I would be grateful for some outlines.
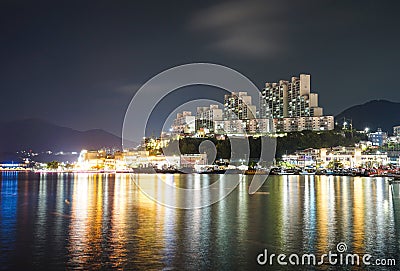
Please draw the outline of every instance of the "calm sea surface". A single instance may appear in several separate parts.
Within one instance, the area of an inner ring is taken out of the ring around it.
[[[378,270],[399,270],[400,199],[398,185],[390,186],[385,178],[365,178],[314,176],[272,176],[255,195],[248,195],[249,180],[247,176],[228,197],[209,207],[193,210],[180,210],[162,206],[145,196],[137,187],[129,174],[39,174],[2,172],[0,182],[0,270],[107,270],[111,269],[136,270],[325,270],[364,270],[368,267],[336,266],[301,266],[257,265],[256,257],[266,249],[271,254],[312,253],[319,256],[330,251],[335,252],[338,243],[345,242],[348,253],[371,254],[373,259],[396,259],[397,267],[369,267]],[[220,175],[163,175],[168,179],[180,185],[207,185],[217,180]],[[153,182],[157,175],[135,175],[142,182]],[[155,181],[154,189],[160,189]],[[229,177],[225,177],[224,182],[229,182]]]

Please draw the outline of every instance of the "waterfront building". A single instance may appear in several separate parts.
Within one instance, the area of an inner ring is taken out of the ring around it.
[[[369,139],[372,143],[373,146],[383,146],[386,142],[388,137],[387,133],[382,131],[380,127],[379,129],[378,127],[377,132],[371,133],[368,134]]]
[[[212,133],[213,133],[215,129],[214,125],[214,121],[219,121],[223,119],[223,110],[219,108],[218,109],[218,105],[213,104],[208,107],[197,107],[196,118],[196,131],[201,131],[205,133],[205,134]]]
[[[112,154],[108,154],[103,150],[98,151],[82,150],[75,166],[75,169],[79,171],[94,171],[98,170],[113,171],[122,171],[129,170],[133,168],[156,168],[160,169],[169,168],[174,168],[189,167],[194,168],[195,165],[207,165],[207,153],[197,154],[175,155],[150,155],[150,151],[125,150],[121,152],[119,151]]]
[[[318,93],[311,93],[311,75],[301,73],[299,77],[292,77],[291,81],[281,80],[277,83],[266,83],[264,88],[260,94],[260,118],[273,118],[276,132],[286,132],[308,130],[318,131],[323,130],[334,130],[334,116],[323,116],[323,108],[318,105]]]
[[[104,169],[104,166],[107,155],[105,150],[82,150],[79,155],[77,165],[76,163],[76,168],[80,170],[95,170]]]
[[[317,165],[321,165],[320,155],[320,151],[321,150],[317,149],[308,148],[308,149],[296,151],[294,154],[287,154],[282,156],[282,160],[285,162],[298,167],[313,167]]]
[[[145,168],[149,167],[161,169],[168,168],[178,168],[187,167],[194,168],[195,165],[207,165],[207,153],[199,154],[173,155],[167,155],[169,156],[161,155],[152,156],[147,154],[145,155],[139,155],[133,158],[130,164],[132,168]]]
[[[339,148],[325,149],[321,149],[321,153],[320,158],[322,162],[326,167],[331,162],[338,162],[342,163],[345,168],[348,167],[353,168],[357,167],[376,168],[380,166],[384,166],[389,163],[389,159],[387,153],[381,153],[377,151],[373,153],[362,152],[362,150],[358,148],[352,147],[337,147]]]
[[[195,116],[192,116],[192,113],[189,111],[183,111],[182,113],[178,113],[176,118],[173,122],[172,128],[172,132],[178,134],[191,134],[195,133]]]
[[[200,154],[189,154],[181,155],[180,158],[180,167],[183,168],[195,168],[196,165],[207,165],[207,155],[206,153],[202,153]]]
[[[82,150],[79,155],[78,160],[75,166],[76,170],[105,170],[109,171],[120,170],[126,170],[125,152],[116,151],[109,153],[105,150]]]
[[[283,155],[282,160],[287,163],[300,167],[304,167],[311,166],[328,168],[329,165],[333,163],[340,163],[345,168],[350,168],[363,167],[370,168],[388,165],[391,161],[387,153],[382,153],[378,151],[372,152],[363,152],[361,148],[357,147],[342,147],[314,149],[308,149],[296,152],[290,155]]]
[[[11,170],[9,171],[18,170],[25,170],[29,168],[29,163],[25,162],[26,163],[15,163],[11,162],[13,163],[0,163],[0,171],[5,170]]]

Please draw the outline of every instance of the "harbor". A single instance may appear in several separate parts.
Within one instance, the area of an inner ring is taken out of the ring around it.
[[[236,177],[231,175],[205,174],[164,174],[159,178],[151,174],[98,174],[94,173],[36,174],[29,172],[1,172],[1,191],[0,220],[1,228],[0,265],[7,270],[19,270],[36,269],[46,266],[47,270],[76,269],[82,267],[86,269],[102,269],[120,268],[126,270],[186,270],[189,265],[204,270],[230,269],[249,270],[265,270],[265,266],[259,266],[255,259],[266,247],[269,253],[292,253],[296,251],[321,255],[329,250],[335,251],[337,243],[344,242],[349,252],[374,255],[372,259],[394,259],[399,262],[400,205],[399,185],[389,185],[386,178],[310,175],[271,175],[258,192],[249,196],[248,189],[251,176],[245,176],[236,188],[225,198],[214,205],[194,210],[181,210],[160,205],[141,192],[134,182],[132,176],[140,183],[148,183],[160,197],[168,196],[163,188],[166,182],[182,187],[205,187],[219,180],[222,190]],[[281,270],[282,266],[268,266],[268,270]],[[189,200],[200,201],[199,195],[193,194]],[[316,270],[326,270],[327,266],[314,266]],[[355,270],[373,269],[354,265]],[[396,266],[387,266],[385,270],[396,270]],[[298,266],[294,266],[291,270],[298,270]]]

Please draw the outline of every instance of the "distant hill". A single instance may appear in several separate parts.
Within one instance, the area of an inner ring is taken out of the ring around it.
[[[21,150],[32,150],[36,152],[41,152],[49,150],[54,151],[79,151],[82,149],[98,149],[104,147],[121,147],[121,138],[103,130],[97,129],[85,131],[79,131],[69,128],[58,126],[42,120],[36,119],[26,119],[24,120],[13,121],[4,123],[0,123],[1,131],[0,152],[4,153],[9,152],[13,152]]]
[[[382,130],[387,132],[392,135],[393,131],[393,126],[400,125],[400,103],[392,102],[385,100],[374,100],[364,104],[351,107],[345,110],[341,113],[335,117],[335,121],[337,121],[340,125],[343,121],[343,118],[352,119],[353,127],[359,130],[363,130],[367,127],[374,131],[378,128],[382,128]]]

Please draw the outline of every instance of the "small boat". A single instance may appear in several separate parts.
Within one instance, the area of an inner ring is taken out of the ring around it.
[[[135,168],[132,168],[132,172],[138,174],[152,174],[156,173],[156,170],[152,167],[139,167]]]
[[[334,171],[330,170],[326,170],[325,173],[325,175],[330,176],[335,175]]]
[[[244,174],[244,171],[239,169],[227,169],[225,172],[225,174]]]
[[[316,170],[313,168],[309,167],[305,167],[301,169],[300,169],[298,173],[300,175],[314,175],[316,174]]]
[[[387,174],[387,177],[389,177],[393,179],[394,180],[400,180],[400,175],[396,174]]]
[[[174,168],[167,168],[165,169],[155,169],[156,174],[157,173],[168,174],[174,174],[178,173],[178,170]]]
[[[304,171],[299,172],[299,175],[314,175],[317,173],[312,171],[302,170]]]
[[[227,171],[224,168],[220,167],[217,165],[203,165],[201,166],[195,165],[195,172],[199,174],[223,174]]]
[[[296,171],[292,169],[287,169],[281,168],[280,170],[275,172],[277,176],[278,175],[295,175],[296,173]]]
[[[250,170],[246,170],[244,174],[247,175],[268,175],[269,173],[269,171],[264,169],[260,170],[252,169],[248,169]]]
[[[393,178],[388,180],[390,186],[391,185],[396,184],[400,184],[400,179]]]

